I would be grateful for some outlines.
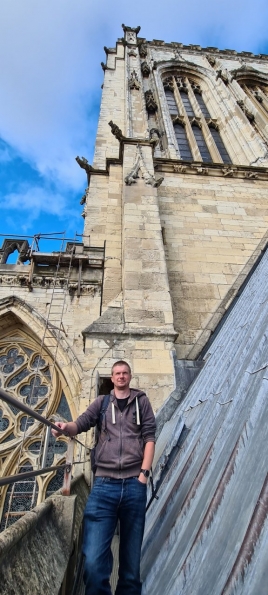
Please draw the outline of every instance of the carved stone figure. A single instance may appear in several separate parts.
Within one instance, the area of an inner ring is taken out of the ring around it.
[[[255,118],[254,114],[249,110],[244,101],[245,100],[238,100],[237,103],[242,110],[243,111],[250,122],[253,122]]]
[[[209,63],[212,67],[214,67],[216,63],[216,60],[214,56],[208,55],[206,56]]]
[[[156,144],[157,145],[161,136],[161,134],[158,128],[152,128],[149,133],[150,137],[150,140]]]
[[[250,179],[255,180],[253,179],[258,179],[258,177],[259,177],[257,173],[252,172],[248,171],[250,172],[246,172],[244,175],[244,176],[246,179]]]
[[[223,174],[224,178],[232,178],[235,172],[235,168],[230,166],[226,167],[225,167],[221,170]]]
[[[185,167],[187,166],[179,165],[173,165],[173,171],[176,173],[185,173],[187,168]]]
[[[91,174],[94,169],[88,162],[88,160],[82,156],[81,158],[78,156],[75,158],[80,167],[85,170],[87,174]]]
[[[208,175],[209,171],[208,168],[203,167],[201,166],[191,165],[191,168],[199,175]]]
[[[147,56],[147,46],[146,44],[142,42],[139,46],[139,53],[141,57],[142,58],[146,58]]]
[[[263,103],[263,98],[258,90],[253,90],[252,93],[259,103]]]
[[[216,77],[216,81],[219,77],[225,84],[228,84],[229,80],[229,74],[227,70],[228,69],[219,69],[217,72]]]
[[[228,168],[222,168],[223,176],[226,177],[233,177],[235,172],[235,169],[237,169],[231,166],[226,167]]]
[[[124,137],[122,133],[122,131],[112,120],[108,123],[111,128],[112,133],[117,139],[119,141],[123,140]]]

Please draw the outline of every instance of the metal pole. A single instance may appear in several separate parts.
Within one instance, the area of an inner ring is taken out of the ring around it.
[[[65,436],[70,437],[68,432],[62,430],[52,422],[39,414],[23,403],[17,399],[8,394],[0,388],[0,398],[9,404],[24,412],[29,416],[44,424],[49,427],[53,428],[60,434]],[[76,438],[73,438],[73,440],[81,445],[88,450],[91,450],[87,447],[80,441]]]
[[[63,495],[68,496],[70,495],[71,483],[71,471],[73,463],[74,449],[74,441],[75,440],[71,439],[69,441],[67,450],[66,455],[66,465],[67,465],[64,472],[64,476],[62,492]]]
[[[20,482],[29,478],[48,473],[52,471],[58,470],[63,468],[65,469],[70,468],[68,464],[63,464],[65,465],[53,466],[45,469],[41,469],[36,471],[31,471],[11,476],[2,478],[0,480],[0,487],[11,483]]]
[[[0,398],[9,404],[26,413],[26,414],[49,427],[53,428],[61,434],[66,436],[70,435],[65,431],[60,430],[57,426],[50,421],[45,418],[17,399],[8,394],[0,388]]]
[[[46,464],[47,457],[49,444],[50,430],[50,429],[48,426],[46,429],[46,433],[44,443],[43,453],[42,457],[41,468],[45,468]]]

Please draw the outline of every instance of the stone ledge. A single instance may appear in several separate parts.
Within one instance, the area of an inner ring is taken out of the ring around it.
[[[177,159],[157,158],[154,161],[154,167],[157,172],[171,173],[174,175],[178,174],[211,176],[215,177],[216,176],[235,179],[242,179],[245,181],[255,182],[268,180],[268,167],[247,166],[219,163],[189,162]]]
[[[37,595],[58,595],[73,548],[73,544],[78,535],[82,520],[83,511],[88,493],[88,488],[82,474],[76,479],[72,481],[71,496],[62,496],[59,491],[31,511],[27,513],[10,527],[0,534],[0,573],[1,595],[9,595],[13,593],[20,595],[32,594]]]
[[[161,328],[143,327],[129,323],[125,323],[124,318],[124,312],[122,307],[115,307],[113,308],[109,308],[95,321],[85,329],[82,332],[85,341],[86,337],[102,336],[106,334],[111,335],[115,337],[120,336],[128,336],[132,337],[149,336],[153,337],[160,336],[166,340],[175,340],[177,334],[172,325],[167,324]]]

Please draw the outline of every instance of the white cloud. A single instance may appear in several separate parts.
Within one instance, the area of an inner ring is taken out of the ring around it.
[[[9,147],[5,146],[1,147],[0,145],[0,163],[4,164],[9,162],[12,161],[13,158],[12,153]]]
[[[4,201],[1,201],[1,205],[2,217],[5,211],[13,213],[12,224],[12,228],[17,227],[19,222],[21,228],[24,232],[30,229],[33,222],[38,220],[40,216],[50,215],[54,216],[54,221],[66,220],[72,219],[72,223],[79,220],[79,214],[75,208],[70,208],[64,195],[56,192],[50,191],[38,186],[30,186],[25,184],[19,188],[17,192],[13,192],[7,195]]]
[[[265,40],[268,11],[267,0],[256,0],[253,4],[243,0],[207,1],[192,0],[191,5],[172,0],[148,2],[137,0],[133,4],[120,0],[102,0],[95,2],[87,0],[10,0],[1,7],[0,38],[0,135],[17,150],[20,155],[34,165],[41,174],[54,181],[59,188],[82,189],[85,184],[85,176],[74,160],[77,154],[92,158],[92,152],[97,116],[97,107],[103,75],[99,63],[105,60],[103,45],[114,46],[117,38],[122,35],[121,22],[133,26],[142,25],[141,35],[149,39],[155,38],[186,43],[196,43],[256,51]]]

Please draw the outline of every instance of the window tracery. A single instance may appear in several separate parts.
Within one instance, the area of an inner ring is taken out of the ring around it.
[[[243,77],[239,81],[238,77],[237,82],[244,93],[243,100],[241,97],[241,90],[239,96],[234,92],[237,97],[237,103],[247,118],[252,127],[263,140],[267,148],[268,138],[268,85],[258,81],[257,78],[253,79]]]
[[[201,87],[196,81],[186,77],[171,75],[163,79],[163,84],[169,113],[172,120],[180,158],[184,160],[195,161],[226,163],[231,163],[231,160],[220,133],[217,121],[213,119],[204,100]]]
[[[57,368],[54,370],[52,382],[50,370],[53,364],[49,355],[43,352],[40,357],[40,347],[35,340],[21,330],[17,330],[15,338],[7,336],[0,340],[0,384],[3,389],[39,413],[45,412],[47,418],[56,413],[68,421],[72,419],[67,400],[62,390],[60,378]],[[38,468],[43,454],[43,426],[16,408],[1,401],[0,414],[0,455],[3,475],[10,475]],[[23,514],[45,498],[49,481],[54,479],[55,472],[44,479],[40,477],[15,483],[0,490],[0,508],[1,530],[12,524]],[[58,464],[63,461],[63,456],[67,448],[67,443],[64,437],[56,442],[51,434],[45,466],[50,466]],[[59,482],[59,478],[49,486],[51,490],[55,482]]]

